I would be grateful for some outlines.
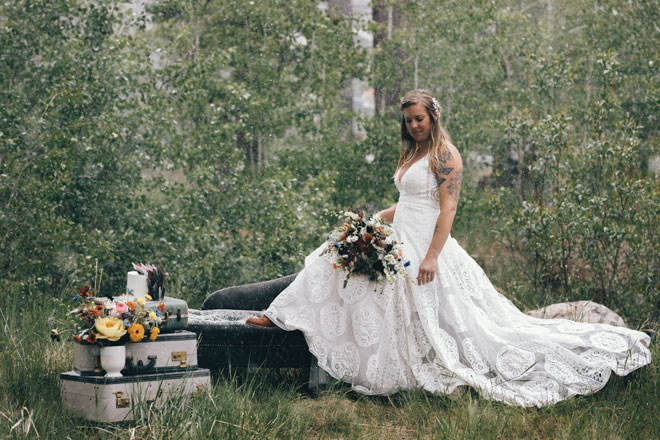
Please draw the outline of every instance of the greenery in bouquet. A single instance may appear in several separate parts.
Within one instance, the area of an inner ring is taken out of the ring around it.
[[[356,211],[345,211],[339,216],[344,222],[328,236],[328,247],[322,252],[335,258],[333,268],[346,270],[347,274],[343,284],[344,288],[352,275],[364,275],[371,281],[379,282],[383,280],[393,282],[397,274],[401,274],[410,280],[410,277],[405,268],[411,264],[405,260],[400,244],[392,238],[393,230],[390,225],[377,215],[373,215],[368,219],[362,210]]]
[[[145,300],[151,300],[150,296],[133,300],[120,301],[115,299],[94,297],[94,292],[88,285],[80,288],[77,295],[73,298],[73,302],[77,303],[77,307],[69,312],[64,322],[55,323],[55,319],[49,318],[52,339],[60,340],[60,331],[56,327],[60,324],[64,324],[65,330],[61,333],[70,333],[75,341],[79,343],[99,344],[103,346],[120,345],[130,342],[139,342],[147,338],[152,341],[156,339],[160,331],[158,324],[159,318],[165,306],[161,303],[155,311],[145,308]]]

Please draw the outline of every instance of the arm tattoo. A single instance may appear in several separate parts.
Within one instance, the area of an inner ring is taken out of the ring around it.
[[[452,157],[449,151],[444,151],[439,159],[440,163],[436,177],[437,183],[438,188],[446,181],[448,176],[452,171],[454,167],[446,167],[445,165],[447,161]]]
[[[451,154],[449,150],[445,150],[447,151],[442,152],[440,157],[439,158],[440,162],[444,164],[445,163],[450,159],[451,159]]]
[[[438,170],[438,174],[443,175],[449,175],[454,168],[450,167],[446,167],[443,165],[441,165]]]
[[[437,186],[436,192],[439,197],[439,190],[441,185],[447,182],[447,192],[454,200],[458,201],[460,192],[462,176],[462,169],[457,169],[450,178],[450,174],[454,171],[454,167],[450,167],[446,166],[447,161],[451,159],[451,153],[448,151],[444,151],[439,159],[441,164],[440,165],[436,176]]]
[[[448,192],[454,200],[458,201],[461,187],[462,175],[462,169],[458,169],[450,179],[447,186],[447,190]]]

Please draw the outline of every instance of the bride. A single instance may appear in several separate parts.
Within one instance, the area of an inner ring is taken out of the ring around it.
[[[384,290],[363,276],[355,276],[343,287],[344,272],[333,268],[333,260],[320,254],[327,244],[321,246],[306,258],[304,268],[289,287],[279,294],[261,318],[249,318],[248,324],[303,331],[310,351],[318,360],[318,365],[333,377],[350,383],[355,391],[366,394],[391,394],[401,389],[422,388],[433,393],[452,393],[457,387],[468,385],[478,390],[484,397],[519,406],[540,406],[554,403],[574,395],[593,393],[605,385],[611,373],[624,375],[651,362],[648,334],[604,324],[579,323],[562,319],[547,320],[527,316],[495,290],[483,271],[450,235],[461,186],[462,158],[439,122],[440,106],[427,90],[413,90],[401,99],[402,116],[401,123],[402,149],[393,181],[400,193],[398,203],[378,213],[384,219],[392,222],[396,240],[402,243],[405,257],[411,261],[409,278],[398,276],[395,283],[388,282]]]

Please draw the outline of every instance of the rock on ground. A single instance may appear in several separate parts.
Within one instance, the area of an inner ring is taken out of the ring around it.
[[[528,315],[539,318],[555,319],[560,318],[567,319],[579,322],[596,323],[607,324],[615,326],[627,327],[623,319],[615,312],[603,305],[590,301],[576,301],[574,302],[567,302],[554,304],[544,307],[526,312]]]

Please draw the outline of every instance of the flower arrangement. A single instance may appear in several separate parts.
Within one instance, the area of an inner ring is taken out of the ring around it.
[[[121,301],[112,299],[95,297],[92,289],[88,285],[79,289],[78,293],[73,299],[73,303],[78,303],[77,307],[69,312],[68,316],[71,320],[73,339],[79,343],[99,344],[103,346],[114,345],[122,345],[127,342],[139,342],[147,338],[152,341],[156,339],[161,330],[158,328],[159,316],[164,309],[164,304],[160,303],[155,311],[145,308],[145,300],[151,300],[150,296],[135,299],[135,301]],[[60,340],[60,332],[54,328],[50,331],[52,339]],[[54,327],[54,320],[49,318],[49,324]]]
[[[345,270],[347,274],[343,284],[345,288],[350,277],[355,274],[367,276],[369,280],[377,282],[384,280],[394,282],[396,274],[402,273],[407,279],[411,279],[405,268],[410,265],[410,261],[405,261],[400,244],[391,238],[393,231],[388,223],[375,214],[367,220],[364,211],[345,211],[338,217],[343,220],[342,224],[329,235],[327,248],[321,254],[328,254],[334,257],[333,267]]]

